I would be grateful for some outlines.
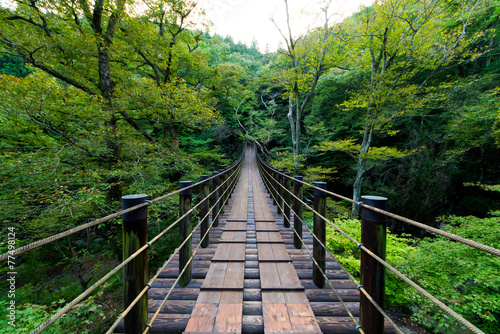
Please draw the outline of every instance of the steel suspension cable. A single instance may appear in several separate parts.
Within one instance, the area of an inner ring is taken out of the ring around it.
[[[149,245],[147,244],[140,248],[133,254],[114,269],[104,276],[98,281],[72,301],[56,313],[34,330],[30,334],[35,334],[40,333],[62,316],[72,308],[79,303],[89,295],[93,291],[121,269],[127,264],[149,247]]]
[[[313,262],[317,267],[336,296],[346,311],[360,333],[364,333],[358,322],[355,318],[352,313],[347,306],[338,292],[331,283],[325,273],[320,267],[313,255],[308,248],[303,238],[298,235],[297,231],[292,229],[299,239],[304,246],[309,255]],[[292,210],[291,206],[285,201],[283,197],[279,196],[288,207]],[[284,208],[280,204],[281,201],[277,202],[277,206],[283,211]],[[290,224],[291,226],[291,222],[288,217],[284,216]]]
[[[171,293],[175,287],[179,280],[181,276],[182,275],[189,264],[193,259],[198,249],[200,248],[201,244],[201,240],[203,240],[207,235],[215,222],[215,219],[212,218],[212,222],[209,227],[209,228],[205,233],[203,237],[200,236],[200,242],[197,247],[194,251],[191,257],[182,271],[179,275],[176,281],[174,282],[167,295],[164,299],[151,319],[148,325],[144,331],[143,334],[147,334],[152,327],[152,323],[153,324],[162,308],[168,299]],[[219,215],[222,210],[222,206],[217,213],[217,217]],[[236,183],[237,179],[235,179],[232,183]],[[210,209],[209,212],[211,211]]]
[[[306,204],[301,201],[308,208],[314,213],[327,222],[338,231],[348,238],[350,240],[357,245],[357,247],[365,251],[369,255],[375,259],[390,271],[392,272],[409,284],[433,302],[438,306],[444,311],[453,317],[467,328],[474,333],[479,334],[485,334],[481,330],[476,327],[460,315],[451,309],[417,284],[397,270],[385,261],[380,258],[373,253],[360,243],[336,226],[336,225]],[[322,190],[321,188],[313,187]],[[371,206],[367,206],[367,207],[371,208]]]
[[[460,315],[447,306],[439,300],[417,284],[386,262],[368,249],[362,245],[359,247],[385,267],[414,288],[421,293],[447,313],[458,321],[472,332],[478,334],[486,334]]]
[[[200,227],[203,220],[209,216],[212,210],[224,197],[220,197],[216,203],[210,208],[203,218],[201,218],[199,223],[195,226],[192,232],[186,238],[183,243],[181,243],[171,255],[169,259],[157,272],[153,278],[149,280],[149,281],[144,288],[139,294],[124,311],[120,315],[113,325],[108,329],[107,334],[112,333],[114,329],[118,326],[119,322],[125,317],[140,299],[151,287],[151,286],[158,277],[163,269],[165,269],[168,264],[173,260],[174,256],[178,254],[181,248],[189,241],[190,241],[196,230]],[[188,266],[201,244],[201,240],[203,240],[209,232],[211,228],[215,221],[216,220],[212,219],[212,223],[207,231],[204,236],[200,239],[200,243],[193,253],[191,258],[186,264],[185,268]],[[199,205],[205,201],[210,199],[211,195],[217,191],[222,184],[221,185],[200,202]],[[223,195],[231,189],[229,186],[223,193]],[[237,180],[238,179],[234,179],[231,183],[231,187]],[[222,206],[217,214],[217,217],[222,210]],[[183,219],[191,210],[190,210],[181,218]],[[162,308],[164,303],[161,304],[158,310]],[[179,274],[179,278],[185,270],[185,269]],[[149,326],[154,322],[151,320]],[[157,314],[155,314],[154,319],[156,318]],[[178,279],[173,286],[178,282]]]
[[[337,261],[341,268],[341,269],[345,271],[352,281],[358,285],[357,289],[363,293],[367,298],[384,317],[393,327],[399,334],[404,334],[398,326],[394,322],[392,319],[368,293],[335,257],[326,246],[313,232],[305,223],[304,220],[299,217],[295,216],[297,218],[301,221],[304,227],[310,232],[313,237],[319,244],[322,247],[329,252],[332,257]],[[298,238],[305,247],[306,245],[306,250],[309,254],[311,258],[318,268],[332,289],[339,299],[339,300],[357,326],[360,325],[356,321],[338,293],[326,276],[313,256],[302,238],[295,229],[292,229],[294,233]],[[287,203],[285,202],[282,196],[281,198],[286,205],[290,208],[291,212],[294,212],[292,207]],[[300,199],[293,194],[292,195],[294,198],[300,201]],[[288,221],[291,226],[291,221],[286,217],[285,217]]]
[[[79,303],[93,291],[121,269],[128,263],[148,248],[162,236],[176,225],[196,209],[202,202],[200,203],[187,212],[175,222],[149,242],[143,246],[114,269],[85,291],[55,314],[33,331],[30,333],[33,334],[40,333],[49,326],[66,313],[66,312]],[[123,211],[121,212],[125,213],[150,204],[146,202]],[[224,182],[216,189],[218,190],[225,182]],[[191,188],[192,186],[181,189]],[[229,189],[229,186],[224,193]],[[210,198],[208,195],[206,199]],[[198,185],[202,183],[201,181]]]
[[[400,221],[420,228],[432,233],[437,234],[452,240],[500,257],[500,250],[494,248],[466,238],[429,226],[424,224],[378,208],[359,202],[353,200],[347,197],[341,195],[315,186],[300,180],[298,180],[292,177],[288,177],[292,180],[299,182],[312,188],[313,189],[319,190],[330,195],[347,201],[354,204],[377,212]],[[286,175],[278,171],[277,172],[279,175],[286,176]],[[259,156],[262,164],[266,164]]]

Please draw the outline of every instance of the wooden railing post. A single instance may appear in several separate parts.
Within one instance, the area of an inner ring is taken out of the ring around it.
[[[318,214],[314,213],[314,219],[313,232],[316,238],[313,238],[313,256],[316,262],[317,263],[313,263],[313,281],[316,286],[320,288],[324,287],[326,282],[323,274],[326,269],[326,250],[320,243],[320,242],[326,245],[326,221],[318,215],[325,217],[326,213],[326,193],[318,189],[314,189],[314,209]],[[326,190],[327,186],[326,182],[315,182],[313,186]]]
[[[369,209],[362,208],[361,213],[361,243],[372,252],[381,258],[385,260],[386,256],[386,216]],[[384,306],[385,292],[385,270],[384,266],[361,250],[361,284],[371,297],[382,307]],[[360,323],[365,333],[371,333],[376,334],[384,332],[384,317],[366,297],[364,294],[360,294]],[[363,203],[386,211],[387,203],[387,198],[376,196],[362,196]]]
[[[291,187],[291,177],[292,173],[288,172],[286,172],[284,178],[284,183],[283,181],[284,187],[285,187],[283,191],[284,193],[284,202],[283,206],[284,216],[284,227],[288,228],[292,225],[290,224],[291,214],[291,197],[290,193]]]
[[[303,231],[302,221],[303,205],[301,201],[303,201],[303,185],[301,181],[303,181],[303,176],[295,176],[294,187],[294,201],[293,205],[294,215],[294,231],[295,229],[294,238],[294,244],[295,248],[300,249],[302,248],[302,229]]]
[[[273,195],[271,184],[271,178],[270,180],[271,171],[267,166],[260,161],[259,160],[259,164],[261,175],[265,182],[267,190],[270,196],[271,200],[273,199]]]
[[[186,269],[179,279],[180,286],[184,287],[190,283],[192,275],[192,262],[188,262],[192,254],[192,243],[190,239],[179,249],[179,273],[183,270],[186,265]],[[179,215],[182,216],[191,210],[192,196],[192,188],[184,189],[193,185],[191,181],[181,181],[179,184],[179,189],[183,189],[179,194]],[[181,245],[187,238],[191,239],[190,235],[192,231],[192,214],[188,213],[185,218],[180,221],[179,230],[179,241]]]
[[[271,182],[272,186],[273,200],[273,205],[277,206],[278,187],[277,174],[276,170],[274,168],[270,168]]]
[[[282,174],[283,172],[282,170],[278,170],[277,177],[277,189],[278,195],[277,193],[277,198],[278,206],[277,204],[278,210],[278,214],[283,214],[283,187],[282,189],[284,179]]]
[[[200,218],[202,219],[200,229],[201,247],[204,248],[208,247],[210,242],[209,231],[209,197],[208,199],[209,193],[209,176],[204,174],[201,178],[202,182],[200,186],[201,191],[200,192],[200,200],[202,203],[200,206]]]
[[[148,206],[145,206],[141,208],[125,214],[122,216],[123,248],[123,260],[126,259],[147,243]],[[144,288],[148,280],[148,272],[147,265],[148,261],[147,248],[123,268],[124,288],[123,300],[125,309],[131,304]],[[124,319],[124,333],[129,334],[138,333],[142,333],[148,322],[148,296],[146,292]],[[131,195],[122,197],[122,209],[127,209],[145,202],[147,199],[147,195]]]
[[[225,191],[227,184],[228,183],[224,183],[224,182],[226,178],[226,174],[225,169],[220,169],[219,172],[219,185],[221,186],[219,194],[220,202],[219,208],[220,210],[220,214],[224,214],[225,212]]]
[[[219,209],[219,191],[218,187],[219,183],[219,179],[218,172],[213,172],[212,175],[213,176],[212,181],[212,185],[211,192],[213,193],[212,198],[212,204],[213,208],[212,211],[212,215],[213,227],[218,227],[219,225],[219,217],[218,213]]]

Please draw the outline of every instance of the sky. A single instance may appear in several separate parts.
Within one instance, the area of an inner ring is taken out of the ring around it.
[[[208,18],[213,24],[209,31],[224,36],[232,36],[235,42],[240,41],[251,46],[252,40],[256,40],[260,51],[275,51],[280,43],[284,41],[277,28],[271,20],[272,16],[282,31],[287,31],[284,0],[204,0],[199,3],[205,10]],[[324,16],[321,12],[321,8],[324,7],[325,0],[288,0],[291,18],[292,34],[296,37],[307,32],[308,28],[324,24]],[[340,21],[354,12],[362,5],[369,5],[374,0],[332,0],[328,12],[331,22]]]

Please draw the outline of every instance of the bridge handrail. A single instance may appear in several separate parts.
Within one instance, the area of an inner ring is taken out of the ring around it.
[[[332,196],[345,200],[354,204],[374,211],[395,219],[407,223],[425,230],[445,237],[452,240],[500,257],[500,250],[463,237],[432,227],[408,218],[365,204],[362,202],[355,201],[347,197],[341,195],[315,186],[301,180],[295,179],[294,177],[288,176],[268,164],[259,157],[258,157],[263,163],[274,169],[276,173],[297,182],[310,187],[313,189],[319,190]]]
[[[303,239],[295,229],[292,229],[294,233],[305,247],[305,249],[314,263],[321,273],[321,274],[344,308],[360,333],[364,334],[365,333],[358,321],[353,315],[335,287],[332,284],[307,246],[307,245]],[[358,285],[357,289],[363,293],[368,299],[388,321],[399,334],[404,334],[401,330],[380,306],[357,281],[343,266],[339,261],[337,261],[340,266],[354,282]],[[297,216],[295,217],[300,219],[301,222],[311,234],[316,241],[328,252],[335,258],[335,257],[326,246],[304,222],[304,220]],[[297,200],[308,208],[311,209],[305,202],[291,193],[288,189],[284,188],[287,191]],[[293,209],[290,204],[285,201],[283,197],[280,197],[285,205],[293,212]],[[261,175],[267,179],[272,176],[264,169],[258,168],[268,175]],[[277,206],[281,208],[282,212],[284,208],[280,206],[281,201],[277,201]],[[283,219],[287,219],[291,226],[291,219],[289,219],[285,214]],[[269,194],[274,198],[273,191]],[[271,187],[275,188],[270,184]],[[346,234],[349,238],[351,237]]]
[[[315,214],[329,224],[336,230],[358,246],[358,248],[364,251],[382,265],[425,296],[443,310],[458,321],[472,332],[479,334],[484,334],[484,332],[479,329],[460,315],[454,311],[424,289],[393,267],[388,263],[376,255],[332,222],[312,208],[293,194],[290,190],[283,186],[280,182],[276,182],[280,187],[289,193]],[[352,200],[340,195],[330,192],[284,174],[263,161],[261,157],[257,155],[259,162],[267,167],[272,169],[278,174],[302,184],[307,185],[314,189],[317,189],[325,193],[348,200],[353,203],[361,203]],[[389,213],[391,217],[394,216],[406,219],[405,218],[377,208],[367,205],[361,204],[361,206],[378,212],[384,214]],[[472,243],[477,243],[469,240],[449,233],[456,238],[452,239],[461,242],[460,238]],[[264,169],[263,169],[269,177],[274,178]],[[478,248],[494,255],[497,255],[481,248]],[[321,242],[321,246],[327,250],[326,246]],[[285,203],[283,196],[280,196],[281,200]],[[487,248],[492,248],[478,243],[478,244]],[[319,240],[312,232],[313,237]],[[466,245],[477,248],[467,243]],[[492,249],[498,252],[500,252],[493,248]]]
[[[130,311],[140,299],[151,287],[154,282],[159,276],[162,270],[167,267],[169,263],[173,260],[174,256],[178,254],[183,245],[187,243],[201,225],[203,220],[209,216],[212,209],[224,198],[221,196],[218,201],[211,206],[205,216],[201,218],[199,223],[195,226],[190,234],[175,250],[170,256],[170,257],[157,272],[149,281],[139,295],[132,302],[127,309],[122,312],[113,325],[108,330],[106,334],[112,333],[119,323]],[[194,251],[176,280],[168,292],[166,297],[160,305],[150,321],[148,325],[152,325],[161,309],[180,279],[183,273],[192,261],[197,251],[201,245],[201,241],[198,246]],[[179,222],[206,200],[207,200],[221,187],[230,179],[228,178],[215,190],[210,193],[206,198],[187,212],[174,223],[171,226]],[[216,220],[213,218],[208,230],[204,235],[199,238],[203,240],[209,232]],[[231,189],[231,185],[235,183],[237,179],[236,178],[231,181],[233,183],[221,194],[223,195]],[[221,206],[216,216],[219,216],[222,210]],[[156,239],[152,239],[151,244]],[[149,331],[149,326],[147,328]]]
[[[127,264],[138,256],[145,250],[151,247],[154,242],[155,242],[175,226],[186,217],[197,209],[201,204],[210,199],[212,195],[232,179],[228,178],[203,200],[189,210],[169,226],[127,258],[123,260],[120,264],[108,273],[77,297],[57,312],[30,333],[35,334],[40,333],[56,321],[72,308],[92,293],[95,289],[101,285],[120,270]],[[73,232],[62,237],[67,236],[87,228],[143,207],[148,206],[161,200],[179,193],[187,189],[191,189],[204,183],[218,176],[218,174],[200,182],[157,198],[149,202],[146,202],[118,212],[114,214],[70,230],[61,233],[52,237],[58,236],[64,233]],[[48,240],[50,237],[15,250],[15,251],[22,250],[19,254],[41,246],[59,239]],[[126,309],[127,313],[147,291],[151,288],[151,283],[159,277],[160,270],[146,286],[138,297],[133,302],[132,307]],[[238,160],[228,167],[227,172],[231,172],[232,176],[240,165],[243,158],[243,154]],[[183,244],[190,240],[189,236],[175,251],[174,254],[178,253]],[[214,203],[212,208],[225,198],[221,195],[216,203]],[[193,231],[190,236],[192,236],[195,230],[200,226],[203,219],[200,219],[200,222]],[[226,187],[223,193],[224,195],[231,187]],[[222,206],[217,214],[218,217],[222,209]],[[27,247],[34,244],[36,244],[35,247]],[[172,260],[173,256],[169,260],[167,264]],[[12,256],[10,253],[5,254]],[[40,243],[45,240],[45,243]],[[90,224],[94,225],[88,226]]]

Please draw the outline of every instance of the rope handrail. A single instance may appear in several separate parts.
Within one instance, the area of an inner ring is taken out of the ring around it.
[[[460,236],[435,228],[396,214],[356,201],[336,193],[315,186],[305,182],[286,175],[275,169],[258,157],[261,162],[262,163],[273,169],[280,175],[287,177],[289,179],[323,192],[330,195],[350,202],[354,204],[377,212],[400,221],[418,227],[427,231],[447,238],[466,245],[500,257],[500,250]]]
[[[203,218],[201,218],[199,223],[194,227],[192,232],[189,235],[175,250],[170,256],[170,258],[166,261],[162,267],[158,269],[156,274],[149,281],[144,288],[139,294],[131,303],[120,315],[110,328],[108,330],[105,334],[111,334],[118,325],[121,320],[125,317],[140,299],[151,287],[154,282],[159,276],[162,270],[166,268],[170,263],[173,259],[175,255],[179,254],[180,249],[189,241],[194,234],[197,229],[201,226],[202,221],[210,215],[211,211],[222,199],[221,196],[216,203],[210,207],[208,211]],[[208,195],[201,203],[210,198],[210,197],[216,190]],[[211,225],[209,229],[201,240],[207,235],[215,220],[213,220]],[[222,193],[224,194],[231,188],[228,188]],[[189,265],[190,261],[189,260],[185,267]],[[222,211],[221,207],[217,215]],[[186,215],[181,218],[183,219]],[[191,254],[194,256],[195,253]],[[190,212],[188,210],[187,214]],[[159,309],[161,309],[162,305],[161,306]],[[195,251],[199,248],[199,246]],[[149,323],[152,324],[152,322]]]
[[[322,269],[320,267],[318,263],[307,246],[303,239],[298,233],[295,229],[292,229],[294,233],[305,247],[305,249],[308,253],[313,262],[314,262],[324,278],[341,303],[344,308],[347,312],[360,332],[360,333],[364,333],[361,327],[350,311],[338,292],[333,286]],[[341,269],[345,271],[352,281],[353,280],[359,286],[358,290],[363,292],[363,293],[367,298],[388,321],[399,334],[403,334],[400,328],[396,325],[392,319],[368,293],[357,281],[345,268],[337,259],[338,264],[340,265]],[[300,219],[304,227],[310,232],[313,237],[319,244],[323,248],[335,259],[335,257],[322,241],[316,236],[300,217],[294,216]],[[286,206],[290,208],[291,212],[295,212],[294,211],[290,204],[286,203],[283,197],[280,196]],[[291,226],[291,221],[288,217],[284,216],[288,221]],[[275,198],[271,192],[270,191],[270,196]],[[294,198],[300,201],[298,197],[294,196]],[[277,202],[279,207],[283,210],[283,207],[279,206],[279,202]]]
[[[337,297],[344,308],[355,325],[357,328],[359,325],[359,323],[352,314],[352,313],[347,306],[338,292],[333,286],[322,269],[321,270],[320,266],[309,249],[308,249],[307,245],[303,239],[297,232],[293,229],[294,232],[297,236],[302,244],[304,245],[307,252],[312,260],[316,265],[325,279],[328,284]],[[278,201],[277,206],[282,210],[284,209],[280,204]],[[287,205],[291,210],[293,210],[289,204],[284,201],[282,202]],[[287,218],[289,217],[284,216],[288,221],[291,225],[291,221]],[[364,332],[360,327],[360,333],[364,333]],[[272,194],[271,197],[275,198]],[[326,246],[324,248],[327,250]],[[314,233],[313,236],[315,236]]]
[[[210,194],[202,201],[192,208],[149,242],[144,245],[120,264],[72,301],[31,332],[31,334],[35,334],[40,333],[56,321],[72,308],[79,303],[98,287],[115,274],[127,264],[141,254],[146,249],[147,249],[162,236],[178,224],[179,222],[190,214],[206,200],[209,200]],[[122,211],[126,213],[150,204],[146,202]],[[188,189],[205,182],[210,179],[206,179],[189,187],[184,188],[180,190]],[[212,194],[216,191],[223,185],[231,179],[228,178],[216,188]],[[176,251],[190,239],[194,232],[183,242],[183,243]],[[224,197],[220,197],[216,203],[218,204]],[[223,194],[225,194],[231,187],[227,187]],[[196,228],[201,225],[201,219]],[[141,298],[136,298],[135,304]],[[143,289],[142,296],[147,290]],[[222,206],[219,211],[219,213],[222,209]],[[231,176],[235,173],[233,172]],[[170,259],[168,263],[172,260]],[[158,272],[156,277],[158,277]]]
[[[212,222],[210,225],[208,229],[203,236],[202,238],[200,235],[200,242],[197,247],[193,252],[191,257],[188,261],[183,270],[179,275],[177,279],[172,286],[169,291],[167,295],[164,299],[151,319],[148,325],[142,334],[146,334],[152,327],[152,325],[156,319],[162,308],[168,299],[168,298],[175,287],[186,267],[187,267],[194,257],[194,256],[201,245],[201,242],[208,234],[216,220],[212,218]],[[217,218],[219,215],[222,211],[222,206],[217,213]],[[231,186],[239,180],[235,178],[232,182]],[[216,206],[214,205],[207,211],[209,212]],[[158,271],[157,275],[158,277],[159,273]],[[208,217],[208,212],[207,215]]]
[[[115,274],[127,264],[149,247],[149,245],[145,244],[140,248],[132,255],[95,283],[89,288],[68,304],[57,312],[37,328],[32,331],[31,334],[35,334],[40,333],[62,316],[72,308],[79,303],[88,296],[92,292],[106,281]]]
[[[9,257],[13,257],[53,242],[89,228],[103,223],[133,211],[149,205],[149,202],[145,202],[129,208],[101,218],[57,234],[34,242],[3,254],[0,254],[0,261],[6,261]],[[216,174],[203,181],[194,184],[188,187],[181,189],[175,191],[154,199],[150,201],[152,204],[177,194],[184,190],[191,189],[220,175]],[[235,163],[228,168],[228,172],[235,168],[242,158],[241,156]],[[217,189],[221,188],[222,183]]]
[[[302,202],[309,209],[315,214],[333,227],[339,232],[345,236],[350,240],[356,244],[360,249],[364,251],[390,271],[410,285],[425,296],[444,311],[454,318],[467,328],[474,333],[479,334],[485,334],[483,332],[471,323],[436,298],[424,289],[393,267],[388,263],[376,255],[364,246],[338,227],[328,219],[309,206]],[[324,189],[313,187],[320,190],[325,192]],[[292,196],[300,201],[293,193]],[[282,188],[286,189],[285,187],[278,183]]]

